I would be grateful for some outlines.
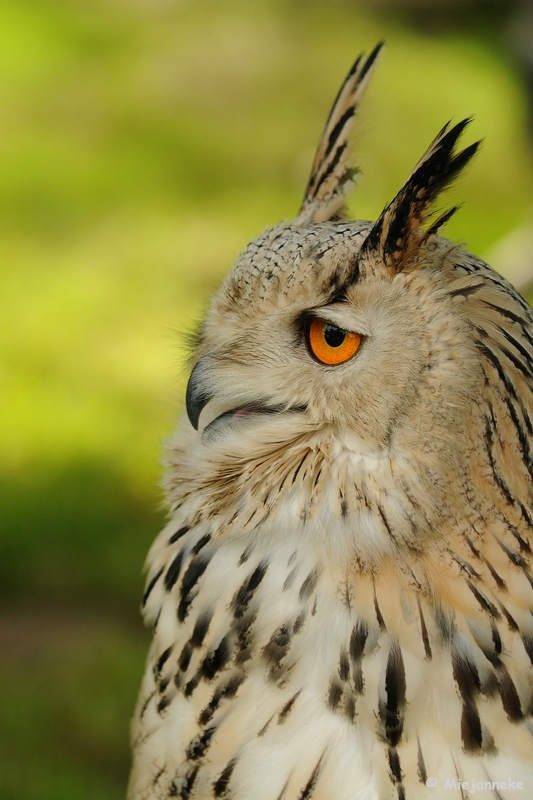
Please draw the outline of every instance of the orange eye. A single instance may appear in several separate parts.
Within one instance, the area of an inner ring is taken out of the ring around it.
[[[361,342],[361,335],[350,332],[322,320],[315,319],[310,325],[308,335],[310,349],[314,356],[322,363],[329,365],[336,365],[345,362],[355,354]]]

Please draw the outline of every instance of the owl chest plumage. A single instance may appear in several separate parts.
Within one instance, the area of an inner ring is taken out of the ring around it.
[[[319,512],[300,526],[292,518],[281,524],[279,516],[251,536],[214,541],[208,522],[190,528],[178,516],[158,538],[145,600],[145,614],[155,625],[155,634],[134,728],[134,751],[143,771],[132,775],[131,799],[172,797],[283,800],[380,800],[401,798],[462,797],[453,780],[500,780],[506,774],[505,743],[510,737],[527,751],[529,732],[508,730],[512,727],[496,678],[490,679],[481,653],[474,654],[465,634],[466,619],[454,617],[423,593],[415,575],[384,564],[380,578],[361,572],[355,560],[347,558],[360,529],[359,519]],[[471,758],[461,734],[467,696],[483,730],[476,756],[484,747],[487,759]],[[370,518],[366,509],[366,536],[383,537],[383,522],[378,511]],[[523,648],[513,643],[516,671],[527,675],[529,662]],[[530,768],[513,760],[512,773],[531,779]],[[321,545],[326,535],[338,545],[328,549]],[[427,779],[439,781],[428,795]]]

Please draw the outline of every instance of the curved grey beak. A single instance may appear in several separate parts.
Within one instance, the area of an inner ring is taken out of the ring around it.
[[[193,369],[188,382],[186,393],[186,407],[188,418],[195,429],[198,430],[199,420],[200,415],[204,407],[214,396],[214,392],[205,388],[206,380],[206,373],[208,365],[208,356],[203,356]]]

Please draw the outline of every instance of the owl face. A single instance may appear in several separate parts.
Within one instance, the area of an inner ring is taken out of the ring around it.
[[[218,447],[241,436],[271,437],[273,430],[287,445],[307,433],[375,457],[387,456],[401,443],[404,426],[409,439],[414,430],[420,432],[420,419],[429,413],[435,428],[435,416],[446,416],[444,430],[457,427],[455,417],[465,413],[455,388],[453,404],[436,376],[443,368],[456,376],[455,385],[462,384],[464,402],[475,384],[474,354],[470,353],[460,313],[456,315],[445,286],[455,278],[443,268],[458,253],[444,240],[436,241],[419,258],[417,269],[394,274],[384,269],[360,272],[358,262],[370,225],[358,222],[329,222],[312,226],[276,228],[251,243],[241,256],[212,305],[204,325],[187,394],[189,418],[198,431],[197,442],[202,448]]]

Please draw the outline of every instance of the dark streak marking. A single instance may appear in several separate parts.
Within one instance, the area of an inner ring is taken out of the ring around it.
[[[345,701],[345,705],[346,717],[353,723],[355,720],[356,714],[355,699],[352,692],[347,694]]]
[[[189,526],[184,526],[179,529],[171,536],[168,542],[169,545],[174,543],[189,531]]]
[[[506,544],[499,539],[497,539],[498,543],[505,553],[511,562],[516,566],[522,569],[527,572],[528,567],[527,563],[522,556],[517,553],[509,548]]]
[[[466,581],[468,587],[484,611],[487,611],[491,616],[496,618],[500,618],[500,614],[496,607],[469,581]]]
[[[295,472],[292,479],[292,484],[294,484],[301,468],[306,460],[310,453],[310,451],[306,451],[306,452],[303,457],[295,471]]]
[[[351,604],[350,591],[348,583],[348,581],[347,580],[345,584],[344,599],[344,603],[349,612],[350,610],[351,612]]]
[[[215,678],[218,672],[223,669],[228,662],[231,656],[230,637],[224,636],[218,646],[214,651],[210,651],[206,656],[203,661],[199,671],[201,676],[205,678],[209,681]]]
[[[341,517],[346,518],[348,514],[348,506],[347,502],[345,498],[341,498]]]
[[[212,726],[207,728],[200,734],[191,741],[187,749],[186,754],[187,759],[191,761],[198,761],[204,756],[211,743],[212,738],[216,730],[216,726]]]
[[[222,797],[227,794],[229,787],[229,783],[233,772],[237,762],[237,758],[233,758],[224,769],[216,782],[213,783],[213,789],[215,797]]]
[[[388,755],[389,765],[391,776],[393,783],[397,784],[401,784],[403,779],[399,757],[396,747],[393,746],[388,748]]]
[[[189,800],[190,795],[195,783],[199,769],[197,764],[193,769],[188,772],[182,785],[179,791],[180,800]]]
[[[208,544],[211,539],[211,534],[208,533],[201,537],[191,550],[192,555],[197,555],[200,550]]]
[[[277,800],[283,800],[284,797],[289,783],[289,778],[284,785],[280,793],[277,798]]]
[[[354,115],[356,110],[354,105],[352,103],[345,111],[332,129],[328,138],[328,143],[320,166],[324,166],[337,141],[340,137],[347,123]],[[316,197],[316,193],[319,186],[318,184],[313,192],[313,197]],[[353,74],[353,69],[350,73]]]
[[[165,767],[161,767],[154,776],[152,780],[152,786],[155,788],[160,779],[164,773],[165,773],[166,769]]]
[[[453,297],[458,296],[464,296],[465,298],[469,295],[475,293],[480,289],[486,288],[486,284],[483,282],[459,289],[454,290],[449,292],[449,296]]]
[[[244,673],[237,673],[231,677],[225,684],[217,687],[211,699],[206,707],[201,712],[198,719],[199,724],[203,726],[212,719],[213,715],[218,708],[222,700],[234,698],[239,688],[245,679]]]
[[[512,402],[512,398],[518,403],[528,430],[531,426],[531,422],[523,403],[517,395],[515,388],[512,382],[506,374],[496,355],[482,342],[477,340],[478,347],[481,352],[493,366],[506,390],[503,400],[506,406],[516,431],[523,462],[531,477],[533,477],[533,465],[531,459],[531,454],[528,437],[521,424],[517,412]]]
[[[484,436],[489,463],[494,480],[507,502],[511,505],[515,505],[516,501],[505,481],[497,468],[493,452],[494,444],[490,420],[486,417],[485,422],[485,429]],[[489,407],[494,420],[494,415],[490,406]]]
[[[491,622],[491,633],[493,641],[494,648],[497,655],[500,656],[502,652],[502,644],[501,637],[493,619]]]
[[[350,657],[352,661],[352,676],[356,693],[361,695],[364,691],[364,683],[362,671],[362,660],[364,649],[368,635],[368,626],[362,620],[358,620],[353,629],[350,640],[349,649]]]
[[[336,711],[342,698],[343,692],[343,687],[335,676],[331,680],[328,694],[328,698],[327,703],[330,709]]]
[[[184,690],[184,694],[186,697],[190,697],[197,687],[200,681],[201,676],[197,674],[185,685]]]
[[[427,771],[425,765],[425,763],[421,749],[420,741],[417,735],[417,744],[418,748],[417,759],[417,770],[420,782],[425,785],[427,780]]]
[[[474,663],[467,657],[454,650],[452,654],[452,661],[453,675],[459,690],[463,703],[461,722],[461,736],[465,752],[472,754],[482,752],[482,734],[480,718],[475,702],[476,697],[481,688],[478,672]]]
[[[470,563],[466,561],[457,554],[450,551],[453,558],[460,568],[463,573],[471,577],[479,579],[481,577],[479,573],[474,569]]]
[[[236,664],[241,665],[247,661],[251,656],[252,646],[252,638],[251,629],[257,617],[257,612],[254,610],[248,610],[242,618],[235,618],[230,627],[237,637],[237,647]]]
[[[339,676],[342,681],[345,682],[349,680],[350,672],[350,664],[347,652],[343,650],[340,655],[339,670]]]
[[[300,794],[297,800],[309,800],[312,796],[318,779],[322,760],[324,755],[322,755],[319,760],[311,775],[309,780],[304,788]]]
[[[162,574],[164,567],[161,568],[150,581],[144,593],[142,600],[141,606],[144,607],[155,585]]]
[[[284,582],[283,586],[283,590],[284,592],[290,589],[293,583],[297,573],[298,569],[297,567],[294,567],[288,575]]]
[[[509,331],[497,324],[497,329],[507,341],[509,343],[520,353],[527,363],[529,367],[529,371],[525,372],[526,378],[531,378],[531,371],[533,368],[533,357],[521,343],[521,342],[514,337]],[[529,340],[532,345],[533,343]]]
[[[533,345],[533,340],[529,334],[525,324],[524,318],[507,309],[501,307],[483,299],[482,302],[486,305],[499,313],[506,318],[511,320],[519,325],[521,333],[528,342]]]
[[[188,669],[193,652],[193,648],[188,641],[184,646],[180,655],[178,662],[179,671],[184,672]]]
[[[278,718],[278,724],[283,724],[287,718],[293,707],[296,700],[301,693],[302,690],[299,690],[292,696],[282,708],[279,713]]]
[[[196,584],[205,571],[212,557],[205,554],[200,554],[195,556],[189,565],[183,577],[180,593],[180,601],[178,609],[178,617],[179,621],[183,622],[187,615],[192,601],[190,594]]]
[[[148,696],[143,704],[143,705],[139,714],[139,719],[142,719],[151,701],[154,697],[156,694],[156,690],[153,690]]]
[[[392,530],[392,527],[385,514],[384,510],[378,502],[377,507],[378,511],[384,526],[390,538],[394,541],[397,541]]]
[[[499,348],[501,351],[515,367],[526,379],[530,384],[532,376],[530,366],[525,366],[521,360],[517,357],[506,347],[500,344]],[[529,429],[528,421],[529,420],[525,419],[526,425]]]
[[[452,655],[452,664],[454,677],[464,702],[472,701],[480,690],[480,682],[478,672],[474,663],[465,656],[454,651]]]
[[[506,583],[496,571],[488,561],[485,557],[483,560],[489,571],[496,584],[500,590],[506,590]]]
[[[424,647],[425,653],[425,657],[429,662],[432,658],[432,650],[430,645],[428,632],[424,617],[421,606],[419,600],[417,600],[420,619],[421,631],[422,639]]]
[[[517,541],[522,552],[532,553],[531,548],[528,541],[523,538],[520,534],[517,529],[512,526],[508,526],[510,531]],[[531,528],[533,528],[533,522],[523,504],[519,503],[520,509],[525,522]]]
[[[379,607],[375,590],[374,586],[374,605],[377,621],[379,627],[381,631],[386,631],[386,627],[384,619],[382,615]]]
[[[167,571],[165,578],[165,585],[167,590],[170,591],[175,584],[178,578],[180,573],[185,552],[185,548],[178,552]]]
[[[476,547],[468,536],[464,533],[463,532],[463,536],[467,543],[472,553],[477,559],[481,559],[481,553]]]
[[[399,743],[403,730],[404,714],[406,703],[406,685],[405,670],[401,650],[397,642],[392,642],[387,663],[385,678],[385,688],[386,700],[379,700],[379,714],[383,729],[383,737],[393,749]]]
[[[170,704],[170,700],[168,696],[164,695],[160,700],[156,708],[157,708],[157,712],[161,715],[168,706]]]
[[[293,634],[298,634],[301,630],[305,622],[307,614],[305,608],[298,616],[295,620],[293,626]]]
[[[482,732],[479,714],[476,706],[472,703],[464,703],[461,718],[461,736],[465,752],[469,754],[482,753]]]
[[[325,169],[317,183],[313,194],[316,196],[317,191],[323,183],[329,176],[334,170],[341,158],[343,154],[347,147],[347,143],[345,142],[337,147],[333,156],[330,161],[329,166]]]
[[[251,554],[253,549],[253,545],[249,545],[243,552],[238,562],[238,566],[240,566],[248,560]]]
[[[267,729],[275,715],[272,715],[267,721],[264,726],[260,729],[257,735],[258,737],[262,737],[266,732]]]
[[[308,599],[311,595],[315,589],[317,585],[319,577],[319,570],[315,567],[306,578],[302,584],[299,593],[299,600],[304,601]]]
[[[286,624],[279,627],[272,635],[269,641],[263,650],[263,656],[268,662],[272,664],[271,675],[273,677],[282,660],[286,655],[291,643],[291,628],[290,624]]]
[[[243,616],[247,608],[254,593],[262,581],[267,570],[268,565],[268,561],[262,561],[244,582],[233,598],[230,605],[235,617],[239,618]]]
[[[533,468],[529,440],[527,433],[523,429],[518,418],[516,411],[510,399],[505,397],[505,402],[509,411],[510,416],[516,430],[519,446],[522,456],[522,460],[528,471],[531,478],[533,478]]]
[[[160,608],[155,618],[152,628],[152,633],[155,633],[157,628],[158,623],[160,618],[162,608]]]
[[[510,722],[518,722],[523,720],[524,716],[516,688],[507,670],[503,664],[499,662],[496,672],[497,680],[503,707]]]
[[[154,668],[154,676],[157,677],[161,672],[172,651],[173,647],[172,645],[166,649],[160,656]]]
[[[204,611],[199,615],[195,624],[191,638],[190,643],[193,648],[200,648],[204,640],[209,628],[212,619],[213,613],[212,611]]]
[[[499,599],[498,604],[508,624],[509,629],[512,631],[517,632],[520,630],[518,625],[507,609]]]

